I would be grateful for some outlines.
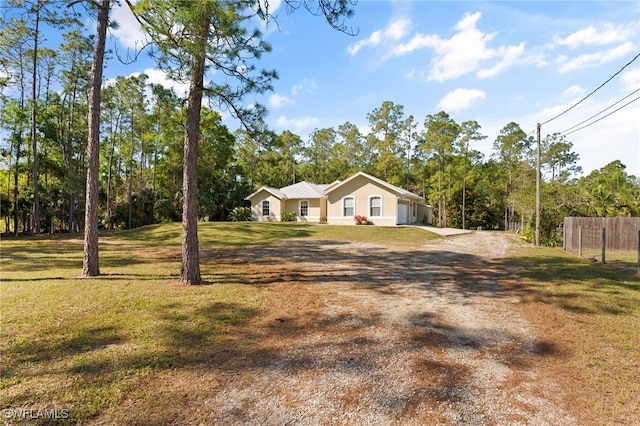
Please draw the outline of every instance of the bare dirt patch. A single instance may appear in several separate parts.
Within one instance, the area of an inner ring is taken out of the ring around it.
[[[128,400],[122,409],[141,412],[141,423],[281,424],[436,425],[462,424],[481,425],[545,425],[576,424],[576,418],[565,408],[561,387],[543,368],[545,358],[557,354],[558,347],[538,334],[525,317],[519,298],[504,291],[499,282],[510,277],[501,260],[513,242],[508,235],[484,232],[447,237],[420,250],[400,251],[374,245],[298,240],[247,250],[209,250],[204,253],[203,262],[215,262],[222,272],[210,280],[219,284],[232,277],[269,294],[261,315],[242,327],[232,356],[211,357],[192,367],[191,374],[169,370],[156,373],[147,384],[189,410],[176,410],[170,419],[152,417],[155,412],[167,413],[152,400]]]

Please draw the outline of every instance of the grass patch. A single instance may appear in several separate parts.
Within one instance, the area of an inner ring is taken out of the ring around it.
[[[425,245],[441,239],[442,237],[425,229],[421,229],[414,227],[392,227],[358,226],[319,225],[314,227],[313,238],[340,241],[377,244],[391,247],[399,249],[414,249],[421,248]]]
[[[606,264],[609,267],[621,270],[633,274],[638,272],[638,253],[634,251],[622,251],[606,250],[605,257]],[[582,257],[589,260],[598,262],[602,261],[602,250],[583,250]],[[573,254],[577,256],[577,250]]]
[[[314,233],[314,225],[305,223],[257,222],[204,222],[198,224],[199,240],[201,244],[228,247],[257,244],[291,238],[306,237]],[[182,228],[180,223],[154,225],[103,235],[107,237],[116,234],[118,239],[145,244],[155,245],[159,244],[168,245],[181,245]]]
[[[177,283],[181,260],[181,224],[156,225],[128,231],[102,232],[100,236],[100,276],[89,279],[77,278],[81,270],[83,245],[81,235],[61,235],[3,239],[0,243],[2,260],[0,349],[2,356],[0,375],[1,409],[69,409],[69,422],[82,423],[107,415],[125,423],[144,422],[148,413],[113,413],[123,405],[135,406],[135,401],[154,400],[157,406],[175,407],[175,394],[157,392],[153,387],[167,377],[186,383],[190,394],[215,394],[216,383],[224,378],[228,368],[253,353],[269,357],[269,348],[264,339],[256,336],[261,324],[274,315],[305,315],[317,308],[319,298],[303,291],[284,294],[267,286],[251,285],[238,262],[257,245],[274,245],[292,238],[389,243],[410,247],[430,240],[430,233],[421,230],[417,239],[404,229],[334,227],[295,223],[201,223],[199,227],[202,275],[219,285],[185,287]],[[260,259],[260,262],[278,262],[276,249],[273,259]],[[232,262],[220,260],[232,256]]]
[[[568,405],[577,407],[576,413],[581,413],[581,424],[602,424],[603,418],[612,423],[631,424],[640,418],[640,331],[640,278],[614,270],[593,261],[572,256],[558,249],[538,248],[520,251],[509,261],[509,266],[521,279],[512,281],[512,290],[519,293],[528,304],[529,316],[536,321],[541,333],[558,344],[566,355],[547,365],[552,375],[563,378],[569,391]]]
[[[423,229],[317,225],[300,223],[200,223],[201,275],[216,285],[186,287],[177,283],[181,261],[181,224],[163,224],[129,231],[101,233],[100,242],[101,277],[79,280],[83,248],[81,235],[64,235],[3,239],[0,243],[2,261],[0,349],[2,356],[0,384],[1,408],[68,409],[73,423],[109,420],[120,424],[165,424],[178,409],[189,415],[190,406],[200,406],[240,369],[254,371],[277,354],[274,346],[287,343],[288,333],[303,333],[316,322],[323,305],[323,292],[334,291],[322,285],[323,271],[308,271],[304,283],[299,269],[287,270],[281,259],[306,261],[317,250],[328,250],[344,241],[388,246],[401,250],[416,249],[441,238]],[[539,348],[549,374],[569,392],[568,403],[583,424],[621,423],[632,424],[640,415],[639,401],[640,389],[640,279],[551,248],[523,248],[504,261],[510,277],[503,279],[510,293],[519,295],[530,320],[552,346]],[[304,241],[288,251],[290,238]],[[135,409],[140,406],[155,407],[154,412]],[[279,333],[273,324],[291,327]],[[259,256],[254,253],[257,246],[264,248]],[[283,275],[289,277],[285,287],[281,283]]]

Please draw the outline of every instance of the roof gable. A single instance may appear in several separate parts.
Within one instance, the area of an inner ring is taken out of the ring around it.
[[[285,199],[286,197],[282,192],[281,190],[276,188],[265,186],[263,186],[245,198],[245,200],[249,200],[262,191],[265,191],[269,193],[279,199]]]
[[[363,172],[359,172],[342,181],[337,181],[328,186],[325,190],[325,194],[329,193],[360,176],[364,177],[394,193],[402,197],[409,198],[416,200],[423,200],[423,197],[401,188],[393,185],[381,179],[375,177]]]
[[[262,191],[266,191],[279,199],[318,199],[358,177],[363,177],[383,187],[399,196],[416,200],[423,200],[424,198],[411,192],[390,184],[387,182],[363,172],[359,172],[342,181],[336,181],[330,184],[324,184],[320,185],[305,181],[293,184],[280,189],[266,186],[265,185],[244,199],[249,200]]]

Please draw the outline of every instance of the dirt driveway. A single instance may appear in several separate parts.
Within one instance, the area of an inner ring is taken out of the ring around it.
[[[543,369],[544,357],[553,351],[553,345],[538,334],[522,315],[520,300],[501,289],[499,281],[510,277],[501,260],[514,240],[501,233],[477,232],[450,237],[416,251],[399,251],[377,246],[308,240],[297,240],[239,255],[232,251],[209,253],[219,264],[238,267],[241,280],[260,287],[278,302],[252,326],[251,349],[234,358],[210,384],[211,393],[202,393],[191,403],[199,421],[205,418],[216,424],[379,425],[561,425],[576,424],[576,420],[563,408],[562,391]],[[173,393],[194,383],[177,383],[167,376]],[[205,373],[193,376],[193,382],[204,381]]]

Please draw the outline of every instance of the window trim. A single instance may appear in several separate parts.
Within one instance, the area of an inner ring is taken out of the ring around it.
[[[300,200],[299,202],[298,209],[298,213],[300,217],[307,217],[309,216],[309,212],[310,206],[309,200]],[[306,203],[306,214],[303,214],[302,207],[303,209],[303,203]]]
[[[271,212],[270,211],[270,201],[268,200],[262,200],[261,205],[261,212],[263,217],[269,217]],[[265,208],[266,206],[266,211],[267,213],[265,215]]]
[[[352,217],[355,215],[356,209],[356,201],[354,196],[346,196],[342,198],[342,216],[345,217]],[[352,214],[348,215],[346,213],[346,201],[348,200],[352,200],[353,202],[353,206],[351,207],[353,210]]]
[[[369,215],[369,217],[382,217],[383,215],[383,197],[380,195],[372,195],[368,197]],[[373,207],[372,204],[372,200],[376,198],[380,200],[380,204],[379,207],[375,207],[380,209],[379,215],[374,215],[372,212]]]

